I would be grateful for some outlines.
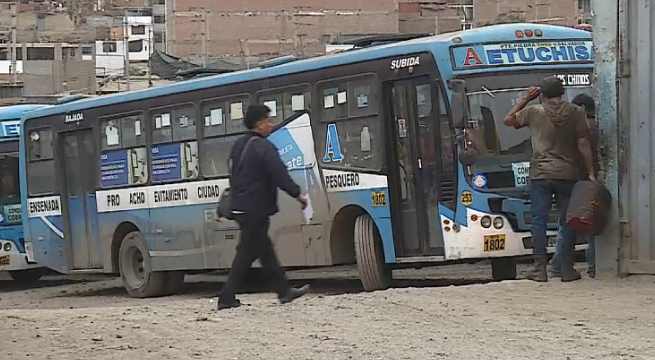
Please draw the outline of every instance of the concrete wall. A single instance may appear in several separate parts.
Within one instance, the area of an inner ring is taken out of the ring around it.
[[[289,54],[309,56],[323,54],[326,42],[341,33],[397,33],[399,29],[396,0],[372,0],[298,1],[242,1],[228,0],[219,2],[206,0],[176,0],[170,2],[174,8],[167,13],[167,51],[177,56],[197,61],[203,57],[203,36],[206,16],[208,29],[205,40],[209,57],[233,57],[250,56],[266,58]],[[207,12],[197,12],[195,17],[186,10],[204,8]]]
[[[474,25],[476,27],[500,23],[519,22],[523,21],[530,22],[541,22],[551,24],[572,25],[577,24],[578,12],[578,8],[577,1],[572,0],[474,0]]]

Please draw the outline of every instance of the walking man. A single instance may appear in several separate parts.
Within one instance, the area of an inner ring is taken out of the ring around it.
[[[559,210],[559,223],[562,239],[560,259],[561,263],[562,281],[574,281],[580,279],[580,275],[573,267],[572,242],[576,235],[566,226],[566,214],[571,193],[574,185],[581,178],[580,165],[590,180],[595,181],[591,149],[589,141],[589,131],[584,110],[563,100],[564,86],[557,77],[552,76],[543,79],[539,87],[530,88],[527,95],[516,104],[505,118],[505,125],[518,129],[529,126],[532,134],[532,145],[533,151],[530,170],[530,194],[532,217],[532,231],[534,262],[534,267],[527,277],[532,280],[546,283],[548,279],[547,270],[546,237],[548,214],[552,207],[553,195],[557,201]],[[542,104],[526,105],[541,95]],[[581,157],[583,164],[577,164]]]
[[[235,289],[243,280],[253,261],[259,259],[264,269],[271,275],[274,289],[281,303],[288,303],[305,294],[310,289],[307,285],[297,289],[289,286],[285,273],[281,268],[268,233],[271,216],[278,212],[277,199],[278,187],[297,200],[303,209],[307,206],[306,196],[302,194],[300,188],[291,178],[274,145],[265,138],[273,131],[273,123],[269,117],[270,109],[263,105],[252,105],[247,110],[244,122],[250,131],[234,144],[230,156],[232,173],[230,178],[233,213],[240,227],[240,240],[227,281],[222,290],[218,303],[218,310],[241,306],[240,301],[234,296]]]

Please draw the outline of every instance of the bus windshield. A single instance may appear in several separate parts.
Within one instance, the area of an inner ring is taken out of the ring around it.
[[[18,170],[18,165],[19,161],[17,152],[16,153],[0,154],[0,225],[16,224],[21,222],[20,196]]]
[[[516,130],[505,126],[503,122],[505,117],[511,109],[527,92],[528,88],[513,88],[497,90],[489,90],[484,88],[480,91],[474,92],[468,94],[471,115],[471,119],[467,131],[467,138],[475,149],[477,156],[473,167],[474,173],[493,173],[505,171],[512,171],[512,164],[529,161],[532,151],[530,130],[526,128]],[[576,96],[581,93],[591,94],[591,87],[567,87],[564,99],[570,101]],[[490,179],[489,188],[510,188],[518,185],[513,183],[514,178],[505,176],[506,181],[495,182]],[[538,103],[540,99],[535,99],[529,105]]]

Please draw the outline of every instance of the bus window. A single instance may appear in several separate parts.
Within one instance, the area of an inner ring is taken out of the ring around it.
[[[18,154],[16,153],[10,154],[0,155],[0,206],[1,204],[0,212],[3,216],[3,219],[0,219],[0,223],[11,224],[16,224],[21,222],[20,192],[18,176],[19,164]]]
[[[308,91],[288,91],[284,93],[284,119],[288,118],[297,112],[308,110],[309,112],[311,103],[310,95]]]
[[[142,114],[123,116],[123,117],[101,120],[101,141],[102,151],[100,157],[100,185],[104,188],[145,184],[148,180],[148,170],[147,153],[145,137],[145,127]]]
[[[243,132],[247,130],[247,129],[243,123],[245,117],[245,113],[249,104],[247,97],[244,96],[240,99],[236,99],[228,101],[229,107],[229,117],[230,121],[228,123],[227,132],[232,133]]]
[[[262,104],[267,106],[271,111],[269,115],[274,124],[281,123],[287,115],[284,113],[284,109],[282,105],[282,95],[280,92],[279,94],[269,95],[259,97],[258,103]]]
[[[361,116],[365,116],[377,113],[378,105],[378,97],[374,90],[370,80],[366,79],[367,80],[360,80],[349,82],[349,92],[350,98],[348,99],[349,103],[349,117]]]
[[[339,119],[343,119],[347,117],[347,94],[346,85],[327,88],[322,91],[322,97],[321,101],[322,109],[322,113],[321,120],[325,122],[335,121]]]
[[[37,195],[50,193],[54,192],[55,187],[55,183],[52,178],[55,171],[53,155],[53,135],[51,129],[38,129],[29,131],[28,140],[28,156],[29,160],[28,167],[28,187],[31,195]]]
[[[152,124],[152,139],[153,143],[157,143],[172,142],[172,132],[171,119],[172,115],[170,111],[164,112],[153,113]]]
[[[236,136],[218,137],[203,139],[201,143],[202,156],[200,162],[201,171],[205,177],[213,177],[228,176],[229,174],[228,161],[232,146],[241,135]]]
[[[179,108],[176,108],[173,112],[173,141],[177,142],[187,140],[192,140],[196,138],[196,124],[194,107],[190,105]]]
[[[202,105],[203,127],[203,132],[204,136],[211,136],[226,135],[226,108],[224,102],[210,102]]]

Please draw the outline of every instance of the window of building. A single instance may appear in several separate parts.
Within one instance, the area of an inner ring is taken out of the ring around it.
[[[138,52],[142,52],[144,48],[143,41],[144,40],[133,40],[128,42],[128,48],[129,52],[134,53]]]
[[[93,48],[89,46],[83,46],[81,49],[82,56],[83,55],[92,55],[93,53]]]
[[[153,18],[154,23],[157,24],[164,24],[165,22],[165,17],[161,15],[155,15]]]
[[[102,43],[103,53],[116,53],[117,51],[117,46],[116,42],[112,41],[106,41]]]
[[[146,26],[144,25],[132,25],[131,28],[131,34],[134,35],[145,35],[146,31]]]
[[[27,60],[54,60],[55,56],[54,47],[27,47]]]

